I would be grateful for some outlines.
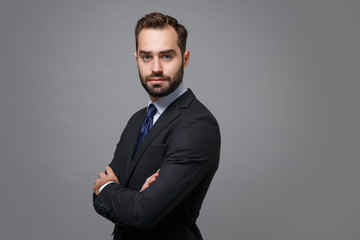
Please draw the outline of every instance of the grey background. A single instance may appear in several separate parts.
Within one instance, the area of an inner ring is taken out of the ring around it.
[[[38,0],[0,0],[0,104],[1,196],[0,201],[1,239],[111,239],[112,224],[95,213],[92,208],[91,187],[97,174],[110,161],[121,132],[131,114],[146,104],[147,97],[139,83],[136,64],[133,56],[134,48],[133,29],[138,18],[149,12],[156,11],[164,12],[178,18],[189,30],[188,48],[191,52],[190,63],[185,74],[186,83],[217,117],[222,131],[222,150],[220,167],[207,196],[198,222],[205,239],[291,240],[360,239],[359,146],[359,132],[360,2],[356,0],[304,0],[192,1]]]

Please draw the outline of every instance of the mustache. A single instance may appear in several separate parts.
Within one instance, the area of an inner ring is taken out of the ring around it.
[[[161,74],[152,74],[147,76],[146,75],[145,80],[148,81],[152,78],[160,78],[165,80],[170,81],[171,79],[169,76]]]

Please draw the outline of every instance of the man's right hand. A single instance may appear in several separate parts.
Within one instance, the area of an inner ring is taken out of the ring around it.
[[[100,172],[98,175],[99,178],[95,180],[94,184],[92,188],[92,189],[97,196],[98,196],[100,187],[109,182],[116,182],[114,183],[120,184],[118,179],[117,177],[110,166],[106,166],[105,168],[105,172]]]
[[[143,191],[151,185],[149,184],[153,184],[151,183],[155,182],[156,179],[159,175],[160,168],[158,171],[149,177],[147,178],[140,191],[141,192]]]

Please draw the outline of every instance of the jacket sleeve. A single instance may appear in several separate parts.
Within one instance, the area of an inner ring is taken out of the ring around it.
[[[220,134],[218,125],[215,119],[210,117],[206,118],[201,117],[183,124],[180,128],[176,128],[171,134],[171,138],[168,143],[168,150],[162,163],[159,176],[145,191],[141,192],[129,189],[115,183],[111,183],[102,190],[98,196],[94,198],[94,209],[101,215],[115,223],[123,224],[140,229],[146,229],[150,228],[157,223],[184,200],[199,184],[210,172],[215,172],[218,166],[220,147]]]

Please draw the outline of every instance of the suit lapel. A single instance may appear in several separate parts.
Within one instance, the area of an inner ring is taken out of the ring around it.
[[[128,168],[126,180],[126,186],[129,179],[134,169],[141,158],[144,152],[149,146],[151,143],[158,135],[163,130],[173,121],[181,114],[183,109],[188,107],[191,102],[195,97],[190,89],[181,96],[172,103],[168,107],[162,114],[150,130],[137,150],[130,163],[130,167]],[[139,130],[142,124],[142,121],[135,129]],[[137,134],[136,132],[135,141],[135,145],[137,140]],[[146,112],[144,116],[145,119]]]
[[[117,162],[118,166],[114,168],[119,170],[120,171],[116,173],[121,183],[126,183],[129,172],[130,167],[133,157],[134,150],[137,140],[138,133],[144,120],[146,116],[146,108],[144,108],[137,112],[134,116],[130,121],[126,132],[124,132],[125,136],[123,137],[127,140],[124,143],[126,147],[126,151],[120,156],[121,160]]]

